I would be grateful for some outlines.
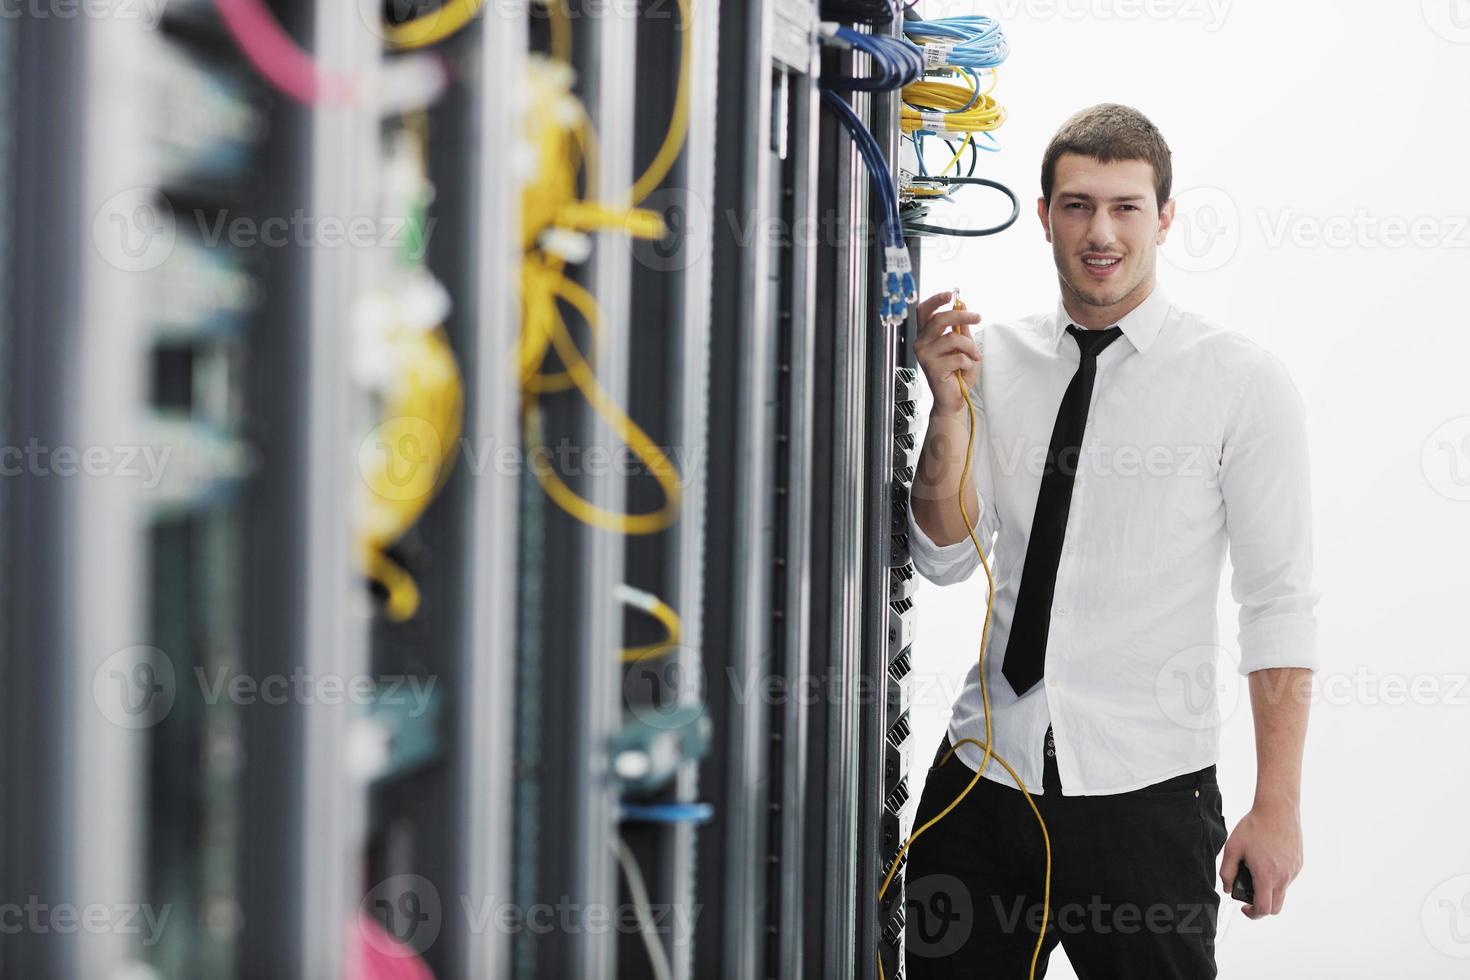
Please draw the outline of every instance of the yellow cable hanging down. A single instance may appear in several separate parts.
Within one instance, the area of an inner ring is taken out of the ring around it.
[[[358,458],[366,489],[358,517],[357,548],[364,571],[388,592],[383,612],[392,622],[410,619],[420,607],[420,592],[411,575],[385,553],[420,517],[445,484],[453,467],[463,419],[463,384],[455,357],[442,325],[408,321],[403,308],[388,298],[381,304],[391,318],[382,333],[365,342],[383,344],[383,359],[395,369],[381,397],[381,424],[373,431],[373,441]],[[403,117],[402,142],[418,184],[411,200],[401,202],[409,208],[411,233],[405,237],[394,291],[422,289],[432,280],[422,268],[424,212],[432,192],[427,180],[427,119],[421,112]]]
[[[563,314],[574,310],[595,340],[602,314],[594,295],[565,274],[566,265],[583,259],[591,247],[585,236],[594,230],[619,228],[634,238],[659,238],[667,231],[659,214],[636,207],[658,187],[672,169],[687,138],[691,79],[692,43],[689,0],[680,0],[681,58],[672,117],[655,157],[626,193],[607,203],[584,199],[583,189],[598,187],[596,132],[583,107],[571,93],[570,32],[563,0],[544,0],[551,17],[552,59],[533,59],[528,72],[532,99],[527,138],[538,163],[522,195],[522,326],[517,357],[521,382],[523,435],[527,448],[543,445],[539,395],[576,389],[600,418],[635,454],[663,491],[664,506],[646,515],[611,512],[579,496],[551,466],[533,460],[532,471],[545,492],[563,510],[589,525],[626,534],[652,534],[673,524],[683,496],[672,462],[600,384],[593,368],[575,342]],[[656,597],[624,585],[618,592],[622,602],[649,614],[665,626],[666,637],[657,643],[623,649],[621,659],[626,663],[657,656],[677,647],[683,626],[675,610]],[[551,374],[542,370],[552,350],[564,369]]]
[[[1037,819],[1042,835],[1046,858],[1041,924],[1028,975],[1029,980],[1034,980],[1048,920],[1052,861],[1049,837],[1044,819],[1024,784],[1012,766],[991,748],[992,734],[988,688],[985,671],[985,659],[995,593],[995,581],[965,504],[965,490],[969,481],[976,418],[975,409],[961,371],[956,371],[954,376],[968,410],[969,420],[966,454],[956,499],[971,541],[987,577],[988,594],[979,652],[979,675],[981,686],[985,733],[984,743],[972,738],[959,739],[945,754],[938,765],[947,764],[960,745],[969,743],[984,751],[981,764],[970,781],[957,797],[941,811],[911,834],[894,857],[878,892],[878,898],[881,902],[905,855],[915,840],[955,809],[978,783],[992,758],[1001,764],[1014,780]],[[956,290],[953,309],[965,310]],[[885,977],[880,952],[878,958],[878,973],[881,980]]]
[[[655,157],[622,198],[611,204],[583,200],[579,188],[579,176],[585,177],[584,186],[596,186],[597,135],[580,103],[571,95],[571,69],[553,62],[535,61],[530,72],[534,106],[530,114],[531,140],[540,166],[523,194],[523,325],[520,348],[524,428],[528,444],[535,444],[540,428],[538,395],[577,388],[603,421],[632,449],[664,491],[665,505],[653,513],[632,515],[612,512],[578,496],[550,466],[533,466],[533,473],[549,496],[568,513],[590,525],[627,534],[651,534],[669,527],[677,515],[682,494],[670,460],[600,385],[592,368],[575,343],[563,317],[562,303],[573,308],[596,336],[601,316],[595,297],[563,274],[569,252],[576,256],[580,236],[591,230],[620,226],[633,237],[657,238],[666,232],[660,215],[635,207],[659,185],[672,168],[687,137],[692,48],[689,0],[679,0],[681,45],[680,69],[671,121]],[[550,0],[554,43],[565,48],[565,12],[559,0]],[[552,348],[564,366],[558,373],[543,373],[542,366]]]

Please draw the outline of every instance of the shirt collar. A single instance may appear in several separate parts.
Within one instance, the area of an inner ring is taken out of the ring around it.
[[[1159,333],[1171,307],[1171,303],[1157,282],[1150,294],[1142,303],[1115,323],[1121,329],[1124,336],[1140,353],[1145,353]],[[1053,349],[1059,349],[1068,324],[1073,322],[1066,310],[1063,299],[1059,294],[1054,316],[1050,326],[1050,342]]]

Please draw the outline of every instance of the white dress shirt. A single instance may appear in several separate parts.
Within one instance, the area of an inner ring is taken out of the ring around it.
[[[982,327],[975,333],[982,351],[972,472],[983,515],[977,529],[997,584],[986,660],[994,749],[1015,768],[1031,793],[1042,794],[1044,731],[1053,726],[1063,795],[1117,794],[1204,767],[1218,760],[1221,682],[1213,671],[1318,666],[1312,580],[1312,528],[1304,404],[1281,362],[1261,346],[1174,306],[1157,285],[1147,299],[1118,323],[1123,335],[1100,354],[1057,574],[1042,681],[1017,699],[1002,670],[1045,459],[1061,398],[1079,364],[1079,348],[1064,329],[1071,322],[1059,298],[1055,312]],[[969,538],[940,548],[918,526],[909,508],[910,552],[918,572],[938,585],[967,581],[980,566]],[[949,721],[949,739],[985,738],[977,662],[970,669]],[[1217,605],[1227,543],[1233,560],[1232,593],[1239,605],[1238,657],[1219,644]],[[987,584],[980,573],[974,634],[951,639],[977,647]],[[955,754],[977,770],[983,752],[965,744]],[[1003,767],[991,760],[985,777],[1014,786]]]

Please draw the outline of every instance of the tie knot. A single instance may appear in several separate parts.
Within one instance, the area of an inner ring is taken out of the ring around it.
[[[1091,330],[1082,328],[1074,324],[1069,324],[1067,330],[1075,339],[1083,356],[1088,357],[1095,357],[1112,342],[1122,335],[1121,327],[1115,326],[1103,330]]]

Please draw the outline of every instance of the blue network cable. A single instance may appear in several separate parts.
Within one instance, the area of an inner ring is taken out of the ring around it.
[[[623,803],[620,807],[620,819],[626,822],[667,823],[688,823],[701,824],[713,819],[714,808],[711,804],[702,802],[646,804]]]
[[[907,316],[908,308],[918,297],[899,213],[897,191],[889,165],[877,141],[848,103],[836,93],[824,87],[821,96],[843,122],[863,158],[873,180],[884,209],[884,217],[881,234],[884,247],[884,291],[879,314],[886,326],[894,326],[902,323]]]
[[[1009,46],[999,23],[992,18],[982,15],[968,15],[930,20],[904,19],[903,30],[908,38],[925,46],[923,50],[928,68],[946,65],[978,70],[995,68],[1005,61],[1010,52]]]
[[[823,100],[838,114],[858,149],[876,185],[884,212],[881,235],[884,248],[884,288],[879,314],[885,324],[892,326],[904,322],[909,306],[917,297],[910,256],[905,243],[899,211],[897,189],[888,163],[879,144],[839,91],[890,91],[902,88],[922,77],[924,66],[922,55],[916,46],[901,38],[864,33],[825,20],[818,26],[825,43],[851,48],[871,55],[873,74],[863,77],[825,75],[821,82]]]
[[[923,55],[917,46],[903,38],[865,33],[830,22],[822,22],[821,35],[830,43],[860,51],[871,56],[872,74],[864,77],[823,75],[822,82],[824,87],[837,91],[890,91],[902,88],[922,77],[925,67]]]

